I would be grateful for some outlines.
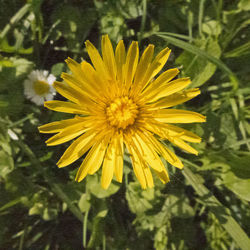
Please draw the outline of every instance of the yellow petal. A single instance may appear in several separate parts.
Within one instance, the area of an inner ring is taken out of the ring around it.
[[[83,73],[81,70],[80,64],[75,61],[69,57],[65,60],[65,61],[73,74],[77,77],[80,78],[82,77]]]
[[[91,169],[94,165],[96,169],[99,169],[102,163],[105,151],[103,150],[102,149],[102,143],[97,142],[91,149],[83,161],[78,171],[75,179],[79,182],[83,180],[89,172],[90,168]]]
[[[167,139],[170,137],[177,137],[183,140],[190,142],[196,143],[200,143],[201,139],[201,138],[192,132],[176,126],[168,124],[158,123],[160,124],[153,123],[149,123],[144,127],[146,128],[153,133],[158,135],[163,139]]]
[[[125,64],[126,58],[125,46],[124,45],[123,40],[120,40],[116,48],[115,55],[115,59],[117,67],[117,78],[120,83],[123,83],[123,69]]]
[[[190,111],[174,109],[160,109],[162,110],[158,110],[158,111],[154,116],[156,120],[161,122],[168,123],[189,123],[200,122],[204,122],[206,121],[206,117],[198,113]]]
[[[107,69],[98,51],[90,41],[86,41],[85,43],[87,51],[94,67],[95,67],[95,69],[101,76],[101,78],[108,79],[106,80],[110,79],[109,71]]]
[[[151,64],[148,68],[145,73],[145,75],[142,81],[141,86],[142,86],[141,89],[142,90],[145,88],[150,81],[152,79],[158,74],[165,64],[168,59],[169,56],[171,51],[169,48],[166,48],[160,52],[155,58]]]
[[[149,102],[153,102],[163,97],[165,97],[177,92],[183,89],[188,86],[191,82],[189,78],[181,78],[170,82],[163,85],[158,89],[153,90],[153,91],[146,96],[145,97],[148,101]]]
[[[85,109],[83,107],[71,102],[59,101],[46,101],[43,105],[49,109],[60,112],[76,114],[81,114],[86,115],[90,113]]]
[[[86,98],[92,99],[97,96],[97,92],[95,88],[94,90],[93,84],[88,82],[88,83],[83,80],[86,78],[86,74],[85,77],[80,79],[75,77],[74,76],[63,72],[61,75],[61,78],[72,88],[76,90],[80,94]]]
[[[166,71],[159,75],[156,80],[152,81],[144,91],[143,90],[142,96],[146,96],[147,95],[154,90],[159,88],[162,84],[166,84],[167,83],[175,77],[179,72],[180,71],[176,68],[174,68]]]
[[[196,143],[200,143],[201,142],[201,138],[192,132],[176,126],[168,124],[167,123],[164,127],[167,131],[167,135],[168,133],[170,137],[178,137],[183,140],[190,142]]]
[[[53,85],[56,90],[56,91],[69,100],[73,102],[78,104],[93,105],[93,102],[88,98],[84,92],[75,88],[71,88],[70,86],[63,82],[54,82],[54,84]]]
[[[164,184],[170,181],[168,173],[166,169],[165,168],[160,172],[159,172],[155,170],[155,171],[160,179]]]
[[[197,88],[193,89],[186,90],[180,93],[176,93],[169,96],[165,98],[163,98],[153,104],[152,103],[152,108],[149,109],[152,110],[162,108],[166,108],[178,105],[179,104],[181,104],[195,97],[200,94],[200,90]]]
[[[116,177],[117,181],[121,183],[122,182],[123,172],[123,156],[124,152],[123,143],[123,139],[122,135],[118,135],[115,139],[115,145],[116,143],[115,150],[116,150],[115,155],[115,164],[114,173]]]
[[[85,153],[89,150],[89,149],[94,143],[93,139],[95,135],[96,134],[92,132],[94,131],[89,131],[84,134],[77,139],[69,146],[60,159],[57,163],[58,167],[64,167],[72,163],[78,159]]]
[[[153,145],[154,145],[157,150],[158,153],[168,162],[172,165],[178,168],[182,169],[183,167],[183,165],[179,158],[167,147],[164,145],[159,141],[152,135],[151,136],[149,135],[148,137]]]
[[[86,92],[87,91],[93,96],[97,96],[99,97],[103,95],[103,93],[106,93],[107,91],[107,86],[105,82],[95,70],[92,66],[92,65],[88,63],[85,61],[84,60],[81,64],[82,71],[84,72],[84,78],[83,78],[87,85],[85,88],[86,88]]]
[[[116,80],[116,66],[114,53],[112,45],[110,40],[108,36],[109,35],[106,35],[102,36],[102,50],[103,60],[106,67],[112,77],[113,80]]]
[[[131,157],[133,169],[136,176],[141,185],[142,188],[145,189],[147,188],[147,184],[145,176],[143,169],[143,163],[142,165],[141,161],[134,148],[132,147],[126,142],[126,146],[130,154],[130,159]]]
[[[98,171],[103,161],[104,156],[108,145],[108,140],[106,139],[104,139],[100,142],[101,146],[99,150],[98,155],[95,160],[95,164],[92,164],[91,168],[89,168],[88,173],[88,174],[92,175],[97,171]]]
[[[108,147],[104,160],[102,170],[101,184],[104,189],[107,189],[109,186],[112,180],[114,172],[115,158],[115,145],[114,140],[112,140]]]
[[[184,168],[183,167],[183,164],[179,158],[177,157],[175,153],[171,151],[168,147],[164,146],[163,145],[161,150],[162,154],[162,155],[166,161],[170,163],[172,165],[180,169]]]
[[[139,134],[135,134],[135,137],[133,137],[133,140],[135,144],[143,158],[153,169],[159,171],[157,172],[161,172],[164,167],[164,166],[161,160],[154,149],[152,144],[148,143],[148,142],[145,138],[141,132],[139,136]]]
[[[154,183],[153,179],[152,174],[149,167],[145,165],[143,168],[144,173],[147,184],[147,187],[151,188],[154,187]]]
[[[61,144],[70,140],[71,140],[87,131],[90,128],[85,128],[82,123],[80,124],[78,123],[68,127],[61,131],[57,134],[53,136],[46,141],[47,146],[54,146],[60,144]]]
[[[145,73],[147,69],[150,65],[154,52],[154,45],[150,44],[144,51],[141,57],[135,74],[134,85],[134,91],[141,87],[141,82],[143,79],[145,75]]]
[[[77,123],[81,123],[85,120],[82,119],[82,117],[76,116],[75,118],[71,119],[64,120],[53,122],[43,125],[39,127],[38,128],[40,133],[55,133],[59,132],[68,127],[72,125],[79,124]]]
[[[180,148],[181,148],[188,152],[192,154],[198,155],[198,151],[196,150],[192,147],[186,143],[181,139],[177,137],[174,137],[167,139],[172,142],[174,144]]]
[[[124,67],[125,81],[125,87],[128,91],[132,83],[137,66],[138,62],[139,54],[138,42],[133,41],[129,48],[126,59],[126,62]]]

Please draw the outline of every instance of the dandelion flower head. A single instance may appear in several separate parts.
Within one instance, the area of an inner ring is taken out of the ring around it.
[[[25,96],[33,102],[38,105],[43,105],[45,100],[46,101],[52,100],[56,92],[53,86],[53,84],[56,79],[56,77],[48,72],[49,71],[38,70],[34,70],[29,74],[27,79],[24,82],[24,92]]]
[[[170,49],[166,48],[154,57],[154,46],[150,44],[139,57],[138,43],[134,40],[126,52],[124,42],[120,40],[114,52],[111,42],[106,34],[101,41],[102,57],[90,41],[86,41],[86,48],[92,64],[85,61],[78,63],[69,58],[65,61],[73,74],[63,73],[61,77],[64,81],[54,83],[54,88],[70,101],[45,101],[45,107],[55,111],[76,114],[72,119],[58,121],[43,125],[39,127],[40,133],[57,133],[45,142],[50,146],[54,146],[75,139],[56,164],[60,167],[64,167],[74,162],[87,153],[78,170],[76,180],[81,181],[89,174],[93,174],[102,166],[101,186],[106,190],[115,175],[117,182],[122,182],[123,174],[123,156],[126,151],[130,156],[134,172],[143,189],[155,186],[151,170],[153,170],[163,183],[167,183],[169,179],[168,173],[160,157],[162,157],[172,165],[178,168],[182,168],[183,164],[173,151],[169,149],[165,143],[167,141],[189,153],[198,154],[198,152],[186,142],[198,143],[202,141],[200,137],[189,131],[174,125],[178,123],[184,123],[205,122],[205,117],[199,113],[176,109],[170,107],[186,102],[201,93],[197,88],[184,90],[191,82],[189,78],[174,79],[179,72],[177,68],[170,69],[158,75],[165,64],[170,54]]]

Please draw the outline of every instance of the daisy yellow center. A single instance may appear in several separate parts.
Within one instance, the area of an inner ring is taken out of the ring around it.
[[[111,125],[118,128],[122,128],[124,129],[129,125],[135,124],[134,123],[136,118],[139,111],[138,110],[138,106],[134,103],[132,99],[130,99],[126,96],[124,97],[120,97],[115,99],[106,109],[107,118]]]
[[[36,80],[38,81],[34,82],[34,90],[37,95],[41,95],[40,96],[45,94],[49,92],[50,87],[48,83],[46,81]]]

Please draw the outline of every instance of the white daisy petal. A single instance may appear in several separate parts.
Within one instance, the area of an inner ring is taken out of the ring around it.
[[[35,103],[37,105],[43,105],[44,101],[47,100],[53,100],[53,96],[56,94],[56,90],[54,89],[52,85],[56,79],[56,78],[53,74],[49,74],[49,72],[44,70],[45,71],[39,70],[34,70],[29,74],[27,78],[24,82],[24,93],[25,97]]]
[[[47,79],[48,83],[51,85],[55,82],[56,78],[54,75],[50,74]]]

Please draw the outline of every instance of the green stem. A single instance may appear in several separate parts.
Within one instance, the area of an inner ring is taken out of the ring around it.
[[[33,118],[33,113],[30,114],[23,118],[17,121],[12,123],[9,125],[8,124],[8,128],[16,127],[21,124],[25,122],[27,120],[31,120],[29,119]]]
[[[86,248],[87,242],[87,225],[88,215],[89,211],[86,211],[84,218],[83,225],[83,247]]]

